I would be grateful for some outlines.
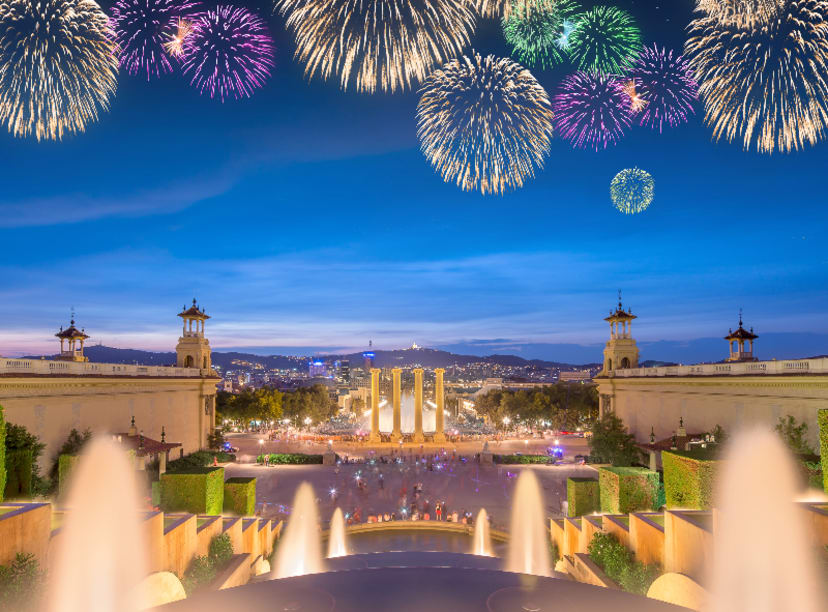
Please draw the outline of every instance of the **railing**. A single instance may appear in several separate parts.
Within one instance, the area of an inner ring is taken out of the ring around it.
[[[59,376],[63,375],[112,376],[179,377],[199,377],[211,375],[211,371],[194,368],[187,368],[171,366],[155,366],[64,361],[15,359],[0,358],[0,375],[11,375],[15,374],[30,375],[46,375]]]
[[[618,369],[613,372],[614,377],[630,378],[638,377],[697,376],[728,376],[753,375],[819,374],[828,374],[828,358],[817,358],[813,359],[768,361],[758,362],[740,362],[716,364],[703,364],[683,366],[665,366],[659,367]]]

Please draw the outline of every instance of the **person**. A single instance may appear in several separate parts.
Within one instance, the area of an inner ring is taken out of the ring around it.
[[[379,480],[379,487],[380,489],[384,489],[384,478],[382,472],[381,474],[380,472],[378,482]]]

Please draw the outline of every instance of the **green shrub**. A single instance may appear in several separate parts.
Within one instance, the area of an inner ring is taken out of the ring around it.
[[[181,511],[197,514],[220,515],[223,507],[224,485],[224,469],[220,467],[209,467],[205,468],[193,468],[187,471],[161,474],[161,492],[160,507],[164,512]]]
[[[639,594],[645,594],[654,580],[660,575],[660,569],[655,565],[647,565],[634,560],[632,553],[620,542],[614,534],[599,532],[594,535],[588,549],[589,556],[604,572],[609,578],[617,583],[626,591]]]
[[[715,475],[719,467],[716,452],[692,451],[662,451],[662,462],[664,473],[664,483],[666,503],[668,508],[702,509],[706,510],[712,507]]]
[[[210,543],[209,548],[208,557],[213,564],[218,568],[223,568],[229,562],[232,557],[234,552],[231,540],[228,534],[224,533],[213,537]]]
[[[32,493],[32,452],[30,449],[10,450],[6,449],[6,476],[5,491],[4,495],[5,499],[12,499],[24,497],[31,497]]]
[[[599,481],[594,479],[580,478],[567,478],[567,496],[568,516],[572,517],[577,516],[581,516],[595,512],[600,509],[600,496]]]
[[[216,569],[207,556],[196,556],[190,564],[181,581],[186,593],[189,598],[197,589],[208,584],[213,581],[217,573]]]
[[[821,489],[823,486],[823,481],[824,477],[822,468],[822,464],[818,461],[800,460],[801,468],[805,478],[806,483],[809,488]]]
[[[11,423],[6,423],[6,436],[5,447],[7,456],[12,453],[20,451],[29,451],[31,458],[30,463],[30,476],[23,466],[24,471],[19,477],[24,483],[28,479],[30,483],[28,495],[42,495],[48,493],[50,488],[49,480],[41,477],[38,463],[45,446],[36,435],[30,433],[25,427]]]
[[[12,611],[18,610],[22,611],[36,609],[43,581],[43,574],[35,556],[30,553],[17,553],[13,562],[8,566],[0,566],[0,609]]]
[[[4,417],[4,410],[1,404],[0,406],[0,502],[3,501],[6,482],[6,425]]]
[[[543,464],[554,463],[554,458],[544,455],[520,455],[516,454],[506,455],[499,455],[495,454],[493,458],[494,463],[503,464]]]
[[[593,424],[591,437],[589,441],[591,451],[590,456],[593,462],[600,462],[609,463],[614,466],[629,466],[639,461],[641,453],[637,447],[634,436],[629,434],[622,420],[610,411]]]
[[[161,499],[161,485],[160,480],[151,482],[151,503],[153,507],[159,507]]]
[[[818,409],[818,415],[819,433],[820,453],[822,466],[823,484],[824,491],[828,494],[828,409]]]
[[[59,492],[62,493],[66,490],[71,474],[78,459],[77,455],[65,454],[61,454],[58,459],[58,475],[57,479]]]
[[[651,585],[660,574],[660,568],[656,565],[647,565],[638,561],[634,561],[625,566],[619,578],[619,585],[626,591],[642,595],[646,595]]]
[[[253,515],[255,511],[256,495],[256,477],[235,477],[227,480],[224,484],[224,497],[223,508],[225,512],[234,513],[243,516],[248,516]]]
[[[795,417],[790,414],[785,417],[779,417],[775,430],[792,452],[796,455],[803,454],[807,455],[815,453],[807,442],[808,428],[808,424],[805,422],[799,423]]]
[[[600,467],[599,472],[600,502],[602,512],[617,514],[623,514],[645,510],[651,510],[656,506],[659,481],[658,473],[644,468],[626,467]]]
[[[57,482],[59,488],[64,487],[60,483],[59,473],[60,467],[60,457],[63,455],[72,455],[77,456],[83,448],[91,439],[92,435],[91,430],[87,429],[82,434],[73,428],[68,435],[66,440],[57,452],[53,463],[50,470],[49,476],[53,483]]]
[[[188,455],[168,462],[167,467],[167,472],[185,472],[194,468],[201,468],[211,466],[215,460],[221,463],[232,462],[236,459],[235,455],[218,451],[196,451]]]
[[[269,464],[323,464],[323,455],[309,454],[273,453],[267,455]],[[264,454],[258,455],[257,460],[258,463],[264,463],[265,456]]]
[[[554,540],[550,540],[550,556],[552,560],[553,564],[562,558],[561,557],[557,544]]]

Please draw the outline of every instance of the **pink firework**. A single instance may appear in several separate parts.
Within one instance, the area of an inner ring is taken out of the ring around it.
[[[669,51],[654,44],[652,47],[646,47],[639,56],[631,72],[640,97],[646,104],[640,119],[640,125],[648,126],[661,132],[665,124],[671,127],[687,122],[689,117],[694,114],[693,104],[698,97],[698,87],[688,62],[683,56]]]
[[[170,72],[174,69],[165,45],[175,36],[178,22],[198,6],[198,2],[183,0],[118,0],[112,9],[112,21],[120,51],[120,66],[132,75],[145,72],[148,80]]]
[[[218,97],[223,101],[231,97],[238,99],[251,96],[254,90],[261,87],[270,75],[270,70],[274,65],[275,46],[263,20],[256,14],[244,8],[220,5],[215,9],[199,13],[191,18],[192,30],[183,42],[183,72],[191,77],[190,83],[202,93],[208,93],[211,98]]]
[[[553,97],[552,106],[556,131],[575,148],[591,148],[597,150],[616,144],[625,134],[632,124],[631,100],[622,83],[612,76],[599,73],[576,72],[562,80],[560,91]]]

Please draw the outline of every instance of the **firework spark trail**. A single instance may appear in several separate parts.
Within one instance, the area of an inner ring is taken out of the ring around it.
[[[779,17],[768,24],[749,29],[723,24],[713,17],[702,17],[691,22],[685,53],[699,83],[699,91],[704,103],[706,123],[712,127],[714,140],[741,140],[745,150],[754,149],[760,153],[789,152],[815,144],[823,138],[828,124],[828,0],[790,0]]]
[[[504,192],[522,186],[527,178],[533,177],[535,168],[540,168],[549,151],[552,134],[552,115],[548,95],[527,69],[509,59],[476,55],[452,60],[432,74],[423,85],[417,109],[418,133],[423,153],[446,182],[453,182],[465,190],[478,190],[483,194]]]
[[[742,28],[751,28],[766,24],[776,18],[784,11],[786,0],[697,0],[697,10],[718,21],[724,25],[730,25]]]
[[[636,214],[645,210],[653,200],[654,194],[654,180],[650,174],[636,167],[636,168],[622,170],[611,180],[610,191],[611,199],[615,207],[626,214]]]
[[[666,124],[671,127],[687,122],[690,116],[695,113],[693,105],[698,97],[698,87],[687,59],[680,55],[674,55],[672,50],[668,51],[655,45],[643,49],[631,71],[641,100],[646,104],[640,119],[640,125],[648,126],[661,132]]]
[[[38,139],[60,139],[65,135],[84,131],[88,124],[97,120],[99,111],[107,111],[117,88],[118,61],[115,34],[105,13],[92,0],[6,0],[0,4],[0,119],[14,136],[25,137],[33,134]]]
[[[165,50],[173,57],[182,57],[184,49],[184,43],[188,36],[192,33],[193,29],[191,21],[179,17],[176,26],[176,31],[164,45]]]
[[[407,89],[423,81],[435,67],[460,53],[468,43],[475,24],[474,8],[465,0],[277,0],[277,8],[285,16],[288,29],[295,37],[297,47],[295,55],[304,65],[307,78],[319,77],[326,79],[336,76],[344,90],[353,85],[357,91],[372,93],[378,89],[390,92]]]

